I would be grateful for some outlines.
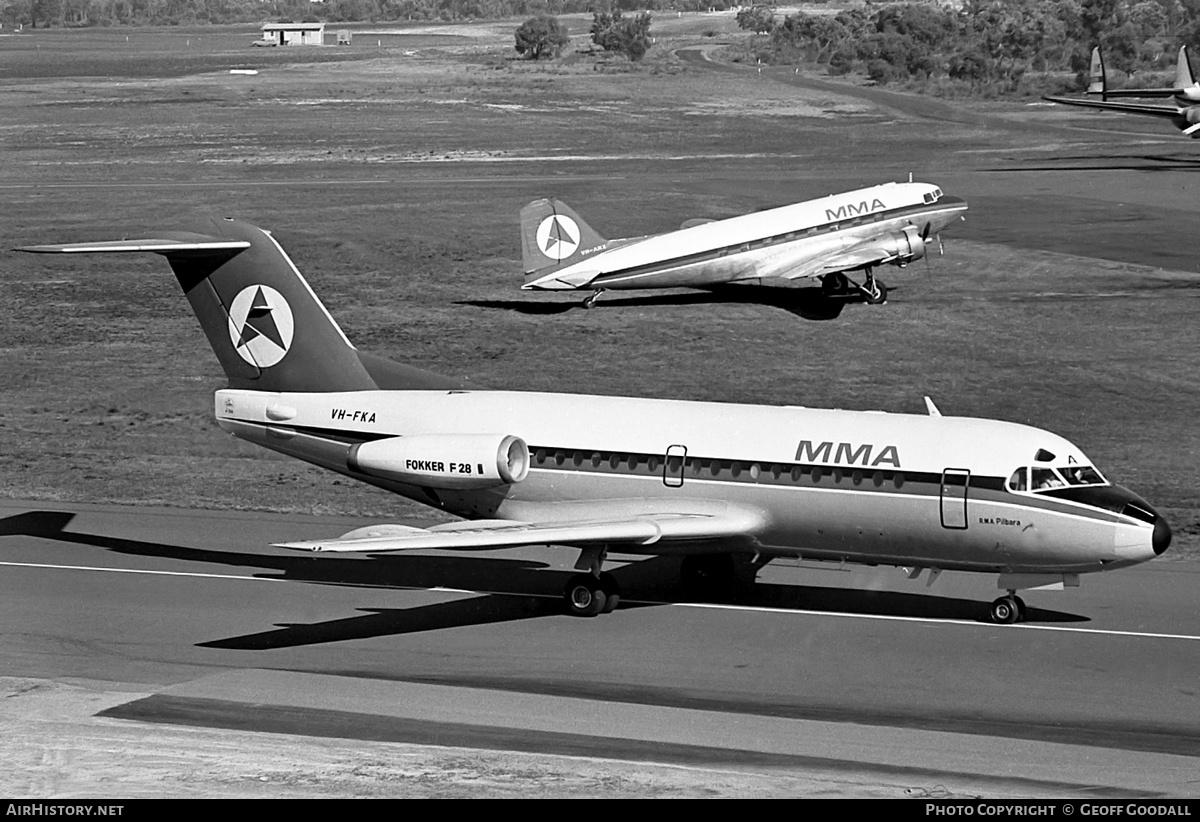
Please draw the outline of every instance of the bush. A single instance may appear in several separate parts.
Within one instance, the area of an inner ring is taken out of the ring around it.
[[[593,42],[606,51],[613,51],[627,55],[631,61],[638,61],[644,56],[650,45],[649,31],[652,18],[648,12],[625,18],[618,9],[611,13],[594,12],[591,30]]]
[[[515,32],[515,48],[518,53],[534,60],[544,57],[551,58],[559,56],[570,42],[569,31],[556,18],[545,15],[539,15],[524,22]]]

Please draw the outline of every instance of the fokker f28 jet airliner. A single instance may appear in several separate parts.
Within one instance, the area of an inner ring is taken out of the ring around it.
[[[922,257],[939,232],[968,209],[964,199],[946,196],[931,183],[889,183],[723,220],[689,220],[679,230],[659,235],[607,241],[563,202],[546,198],[529,203],[520,213],[526,290],[592,290],[583,305],[590,308],[603,291],[624,289],[711,288],[733,283],[786,286],[808,279],[819,279],[826,295],[841,297],[860,293],[867,303],[885,303],[888,289],[874,277],[873,268],[885,264],[903,266]],[[844,273],[857,270],[865,271],[864,283],[855,283]]]
[[[374,553],[429,549],[477,550],[544,544],[580,549],[576,570],[563,593],[568,613],[588,617],[616,607],[620,596],[614,576],[602,570],[609,552],[683,555],[684,577],[708,578],[731,571],[736,553],[762,562],[781,557],[901,566],[936,577],[943,569],[995,574],[1005,593],[990,606],[996,622],[1014,622],[1024,610],[1016,590],[1075,586],[1081,573],[1121,568],[1150,559],[1166,550],[1172,534],[1165,520],[1137,495],[1106,480],[1076,445],[1047,431],[1008,422],[971,418],[915,415],[480,389],[358,351],[345,336],[271,234],[242,222],[212,219],[185,231],[165,232],[140,240],[27,247],[32,252],[153,252],[166,256],[229,380],[228,387],[215,393],[215,415],[222,430],[250,441],[467,519],[424,529],[400,525],[369,526],[332,539],[284,543],[284,547],[320,552]]]

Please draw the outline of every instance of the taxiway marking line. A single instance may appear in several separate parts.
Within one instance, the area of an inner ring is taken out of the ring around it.
[[[1200,636],[1194,635],[1037,625],[1002,626],[983,622],[888,615],[862,614],[711,603],[670,603],[629,600],[637,603],[674,607],[837,618],[862,619],[962,626],[994,629],[1007,628],[1125,637],[1200,641]],[[75,566],[39,563],[0,561],[0,566],[82,571],[89,571],[162,576],[265,582],[304,582],[300,580],[266,576],[251,576],[90,566]],[[522,596],[538,598],[559,598],[536,594],[516,594],[470,590],[438,586],[426,587],[387,586],[398,590],[483,595]]]
[[[1081,628],[1062,626],[1034,625],[1025,624],[1013,625],[1000,625],[984,622],[889,615],[846,613],[797,609],[784,609],[761,606],[751,606],[705,603],[669,603],[677,607],[684,607],[784,614],[799,614],[841,618],[853,618],[890,621],[911,622],[925,624],[946,624],[985,628],[1012,628],[1058,632],[1081,633],[1126,637],[1191,640],[1200,642],[1200,636],[1194,635]]]
[[[67,570],[90,571],[148,575],[201,578],[277,582],[296,581],[278,577],[248,576],[192,572],[167,571],[143,569],[133,569],[93,566],[70,566],[51,564],[20,562],[0,561],[0,566],[36,568],[56,570]]]

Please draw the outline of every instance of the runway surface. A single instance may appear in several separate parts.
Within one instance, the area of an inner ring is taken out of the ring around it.
[[[768,566],[756,584],[723,603],[688,603],[675,587],[673,560],[635,560],[617,571],[630,603],[606,618],[577,619],[559,615],[557,599],[575,552],[534,549],[461,557],[433,554],[370,559],[308,556],[266,547],[272,540],[337,533],[362,523],[349,519],[10,502],[0,505],[0,611],[5,627],[0,643],[8,677],[111,683],[112,689],[151,694],[107,708],[103,716],[135,721],[316,736],[671,763],[695,767],[847,774],[895,787],[940,784],[989,795],[1197,795],[1200,728],[1195,671],[1200,669],[1200,616],[1193,607],[1200,570],[1194,563],[1161,561],[1125,571],[1086,577],[1078,591],[1028,594],[1029,623],[998,627],[985,622],[992,580],[947,572],[931,589],[893,569],[846,570]]]

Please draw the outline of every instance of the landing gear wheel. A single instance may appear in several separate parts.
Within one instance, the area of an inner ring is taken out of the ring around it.
[[[613,612],[618,607],[621,598],[619,586],[615,578],[610,573],[601,573],[599,581],[600,587],[605,596],[605,602],[601,613],[606,614]]]
[[[601,587],[599,581],[589,574],[579,574],[571,578],[564,592],[564,597],[567,613],[573,616],[588,617],[593,617],[603,612],[606,606],[607,598],[605,591]]]
[[[865,303],[872,305],[881,305],[887,303],[888,291],[888,287],[881,282],[876,281],[874,295],[869,292],[866,295]]]
[[[1017,605],[1019,621],[1025,621],[1026,617],[1026,605],[1022,598],[1014,594],[1011,597]]]
[[[1018,621],[1020,617],[1020,607],[1015,597],[1010,596],[1006,596],[997,599],[992,603],[990,613],[992,621],[998,624],[1012,624]]]
[[[584,309],[590,309],[594,307],[599,296],[603,293],[603,289],[599,289],[583,300],[582,305]]]

